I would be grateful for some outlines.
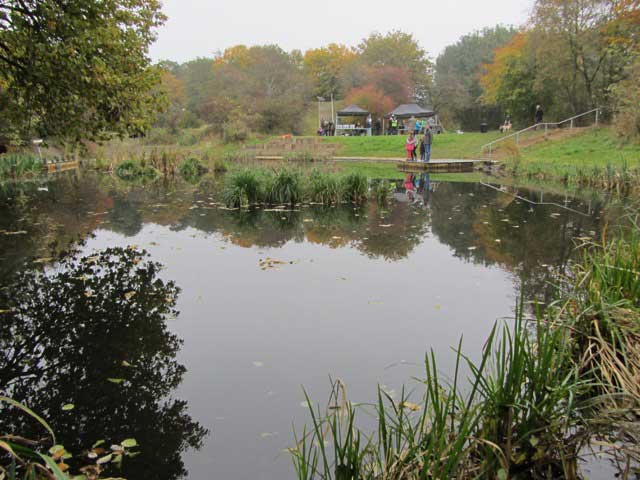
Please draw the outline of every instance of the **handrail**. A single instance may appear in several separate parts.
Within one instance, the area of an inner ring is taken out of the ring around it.
[[[489,148],[489,155],[491,155],[493,150],[494,145],[513,137],[516,137],[516,144],[518,144],[520,135],[530,130],[534,129],[536,130],[540,127],[544,127],[546,136],[549,127],[556,128],[565,123],[570,122],[570,128],[573,128],[574,124],[574,120],[593,113],[596,112],[595,121],[595,125],[598,125],[599,116],[601,108],[599,107],[558,122],[545,122],[536,124],[511,134],[488,143],[481,147],[481,152],[484,152],[486,148]]]

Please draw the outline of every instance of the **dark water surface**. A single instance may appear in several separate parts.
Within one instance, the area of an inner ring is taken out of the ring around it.
[[[604,224],[616,220],[619,210],[596,196],[577,196],[479,184],[432,181],[421,194],[407,196],[401,181],[393,201],[383,209],[372,202],[360,208],[347,205],[331,209],[307,204],[293,211],[230,211],[220,206],[215,179],[207,178],[198,185],[170,182],[141,187],[123,184],[108,176],[78,174],[0,191],[0,362],[0,384],[3,392],[25,401],[52,422],[68,450],[78,451],[103,438],[112,443],[134,436],[141,445],[142,455],[126,461],[122,475],[131,479],[281,479],[294,477],[286,448],[292,444],[292,422],[300,428],[308,419],[302,391],[303,385],[316,402],[326,403],[330,377],[343,379],[353,402],[374,401],[378,384],[397,396],[403,384],[413,389],[426,351],[434,349],[445,374],[453,369],[452,347],[463,335],[465,352],[476,359],[495,320],[511,317],[525,277],[527,297],[545,301],[555,274],[565,270],[578,237],[598,237]],[[24,433],[31,428],[23,417],[0,420]],[[54,259],[73,242],[80,242],[78,250],[61,263]],[[69,402],[74,410],[61,410]]]

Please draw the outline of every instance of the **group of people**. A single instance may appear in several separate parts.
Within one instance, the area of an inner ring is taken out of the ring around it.
[[[420,120],[413,117],[405,121],[399,121],[393,114],[389,120],[389,128],[387,133],[390,135],[395,135],[402,131],[406,131],[413,132],[416,136],[423,132],[430,125],[427,119]]]
[[[319,136],[333,136],[335,132],[335,130],[334,125],[332,121],[327,121],[323,118],[321,121],[320,127],[317,132]]]
[[[415,131],[410,131],[405,144],[405,149],[407,153],[407,161],[417,161],[417,155],[416,151],[418,151],[420,155],[420,161],[425,162],[430,162],[432,144],[433,142],[433,133],[428,123],[424,128],[424,133],[419,140]]]

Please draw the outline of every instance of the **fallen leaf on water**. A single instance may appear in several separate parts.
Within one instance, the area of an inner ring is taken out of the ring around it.
[[[138,445],[136,440],[132,438],[128,439],[125,439],[121,444],[122,447],[129,448],[134,447]]]
[[[107,378],[107,382],[108,381],[115,384],[120,384],[125,381],[123,380],[125,379],[120,378]]]
[[[63,405],[62,410],[65,411],[69,411],[74,409],[75,408],[74,404],[68,403],[70,404],[67,404]]]
[[[380,224],[379,227],[384,228],[388,228],[393,226],[393,224]]]
[[[129,291],[124,294],[124,298],[127,300],[129,300],[134,296],[136,295],[136,292],[134,291]]]
[[[121,365],[125,367],[130,367],[132,366],[129,362],[125,361],[122,361]]]
[[[113,455],[109,454],[97,460],[96,463],[99,465],[107,463],[112,460],[112,456]]]
[[[495,239],[496,244],[497,243],[501,243],[501,240],[499,239]]]
[[[12,232],[4,231],[4,235],[10,235],[8,236],[17,235],[23,235],[29,233],[26,231],[16,231]]]
[[[476,250],[477,248],[476,246],[473,246],[466,248],[471,251]]]
[[[259,368],[264,366],[264,363],[260,361],[255,361],[251,363],[254,365],[254,366]]]
[[[277,434],[268,432],[264,432],[260,434],[261,439],[262,438],[269,438],[274,436]]]
[[[0,309],[0,314],[6,314],[11,312],[13,310],[9,309]]]

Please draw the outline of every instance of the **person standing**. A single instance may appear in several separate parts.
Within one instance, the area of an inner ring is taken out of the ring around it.
[[[431,152],[431,148],[433,140],[433,132],[432,132],[429,124],[427,123],[425,126],[425,132],[422,139],[422,143],[424,146],[424,154],[421,160],[426,163],[430,161]]]
[[[416,146],[417,142],[413,132],[414,131],[410,131],[409,135],[407,138],[405,147],[407,154],[407,161],[416,161]]]
[[[542,108],[541,105],[537,105],[536,107],[535,114],[535,123],[537,124],[542,123],[544,113]]]

